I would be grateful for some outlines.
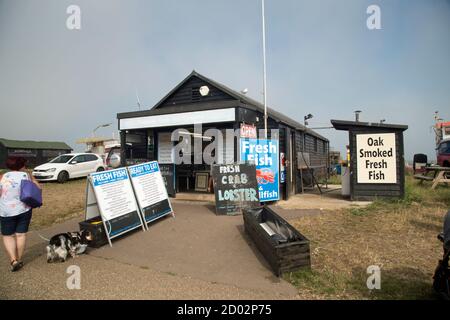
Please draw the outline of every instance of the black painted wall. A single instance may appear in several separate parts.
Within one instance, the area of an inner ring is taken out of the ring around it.
[[[54,150],[32,149],[19,149],[22,150],[30,150],[34,152],[29,155],[23,156],[27,161],[26,167],[32,169],[35,167],[45,163],[51,160],[60,154],[71,153],[72,150]],[[6,168],[5,164],[9,154],[9,150],[13,152],[15,149],[9,149],[0,144],[0,169],[4,169]],[[52,155],[48,156],[44,153],[47,151],[52,152]]]
[[[228,100],[236,100],[234,98],[208,83],[207,83],[198,77],[194,76],[187,81],[184,85],[179,88],[168,97],[166,101],[157,108],[161,108],[165,106],[170,106],[182,104],[187,104],[203,102],[221,101]],[[201,96],[199,92],[199,88],[206,85],[211,90],[207,96]]]
[[[329,142],[320,139],[305,132],[296,131],[295,136],[295,153],[296,161],[298,161],[297,157],[299,152],[309,153],[310,156],[311,166],[325,166],[320,169],[315,169],[315,177],[318,179],[323,179],[327,177],[329,166],[328,158],[329,150]],[[296,186],[297,193],[301,193],[301,179],[303,179],[304,185],[308,185],[312,184],[312,179],[307,171],[303,170],[303,172],[297,169],[297,173],[296,177],[297,181]],[[295,162],[295,167],[298,168],[297,163],[299,162]]]
[[[5,167],[5,163],[7,158],[7,150],[1,143],[0,146],[0,169]]]

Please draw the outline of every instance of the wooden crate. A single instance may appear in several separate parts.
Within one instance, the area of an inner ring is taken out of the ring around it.
[[[308,239],[299,232],[286,221],[272,210],[266,206],[262,208],[258,209],[251,209],[243,210],[243,216],[245,229],[248,234],[258,249],[266,259],[276,276],[280,276],[284,273],[298,270],[302,268],[311,268],[310,253],[310,244]],[[283,234],[288,241],[287,243],[280,243],[270,236],[268,232],[259,224],[268,223],[279,227],[275,230],[279,234]]]

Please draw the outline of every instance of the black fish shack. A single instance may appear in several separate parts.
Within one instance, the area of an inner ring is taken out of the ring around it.
[[[349,131],[350,165],[350,186],[351,200],[371,201],[377,198],[403,198],[405,194],[405,169],[403,132],[409,128],[405,125],[352,121],[330,120],[335,129]]]
[[[10,156],[19,156],[27,159],[27,167],[32,168],[47,162],[52,159],[62,154],[68,153],[72,152],[72,148],[63,142],[35,141],[12,140],[0,138],[0,168],[5,168],[5,161]]]
[[[244,94],[231,89],[194,71],[149,110],[121,113],[117,115],[121,141],[121,165],[128,165],[133,163],[156,160],[161,164],[168,165],[173,164],[174,143],[171,139],[171,131],[182,128],[190,135],[201,140],[208,139],[204,135],[205,131],[211,128],[222,130],[231,129],[239,131],[246,127],[256,129],[259,138],[264,138],[259,133],[264,127],[264,106]],[[284,170],[284,179],[280,179],[280,199],[284,199],[302,190],[302,172],[297,165],[302,154],[307,154],[309,165],[315,167],[317,175],[325,176],[328,172],[329,140],[287,116],[268,107],[268,139],[275,139],[279,141],[280,163],[280,172]],[[205,163],[197,164],[193,162],[174,165],[176,192],[206,192],[205,178],[210,172],[210,166]],[[234,145],[224,144],[216,163],[230,163],[239,158],[239,141],[237,136]],[[194,132],[194,125],[201,123],[203,132],[199,134]],[[271,136],[271,129],[278,129],[278,136]],[[202,151],[208,146],[202,141]],[[187,148],[190,153],[193,148]]]

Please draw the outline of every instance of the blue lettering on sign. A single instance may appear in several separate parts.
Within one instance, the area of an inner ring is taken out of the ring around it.
[[[107,171],[104,172],[94,173],[90,175],[94,187],[116,182],[128,179],[128,175],[126,169],[119,169],[115,170]]]
[[[256,164],[256,173],[259,191],[259,198],[261,202],[272,201],[279,200],[279,149],[277,140],[255,139],[240,139],[240,149],[241,161],[252,163]]]
[[[154,161],[155,162],[151,162],[143,164],[133,166],[129,167],[129,171],[132,178],[134,178],[148,174],[154,173],[159,171],[159,169],[158,162]]]

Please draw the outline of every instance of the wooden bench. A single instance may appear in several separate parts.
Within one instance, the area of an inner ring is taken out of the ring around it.
[[[426,181],[433,181],[434,179],[434,177],[424,175],[416,174],[415,176],[414,174],[414,179],[422,180],[421,181],[421,182]]]
[[[420,180],[420,184],[424,181],[432,181],[433,183],[431,188],[434,189],[438,186],[438,184],[442,183],[446,184],[450,182],[450,168],[437,166],[428,166],[430,167],[425,167],[426,173],[422,175],[418,174],[413,176],[415,177],[413,178]],[[430,172],[434,172],[433,176],[429,176],[426,174]]]
[[[447,183],[450,183],[450,178],[447,178],[447,175],[450,175],[450,170],[449,168],[443,169],[445,170],[440,170],[436,176],[435,177],[432,187],[432,189],[435,189],[439,183],[442,183],[447,185]]]

